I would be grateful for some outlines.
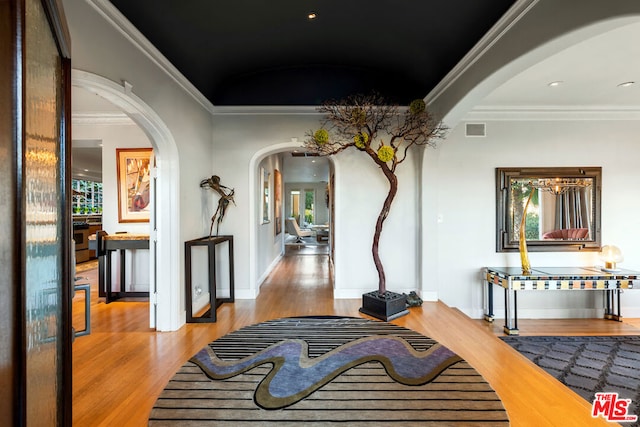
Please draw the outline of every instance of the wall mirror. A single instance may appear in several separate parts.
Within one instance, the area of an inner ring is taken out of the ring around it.
[[[520,229],[527,200],[531,197],[526,213],[525,230],[528,251],[560,251],[599,250],[601,243],[600,217],[601,193],[601,167],[557,167],[555,168],[496,168],[496,197],[497,215],[496,234],[497,252],[505,252],[518,251]]]

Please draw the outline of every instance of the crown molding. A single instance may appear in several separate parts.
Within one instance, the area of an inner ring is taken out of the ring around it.
[[[319,115],[319,113],[316,106],[215,106],[213,109],[213,115]]]
[[[473,65],[523,17],[540,1],[538,0],[518,0],[482,38],[456,65],[427,95],[424,99],[427,105],[432,104]]]
[[[72,113],[72,124],[93,125],[135,125],[135,123],[129,116],[122,112],[86,112],[81,113]]]
[[[208,111],[213,114],[214,106],[163,54],[136,28],[126,18],[120,11],[107,0],[87,0],[88,3],[110,24],[173,80],[187,93]]]
[[[640,106],[633,106],[625,107],[604,105],[602,106],[506,106],[476,107],[465,116],[463,120],[502,121],[551,121],[614,120],[620,121],[625,120],[640,120]]]

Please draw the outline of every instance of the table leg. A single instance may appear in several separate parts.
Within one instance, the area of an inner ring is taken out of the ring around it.
[[[490,322],[494,322],[493,301],[493,284],[486,280],[483,280],[485,286],[483,290],[483,296],[485,299],[485,309],[484,320]]]
[[[125,285],[126,277],[125,266],[126,256],[126,252],[123,248],[119,250],[120,254],[120,284],[118,297],[119,297],[123,296],[126,291],[126,283]]]
[[[505,288],[505,324],[503,329],[505,334],[510,335],[519,335],[519,331],[517,325],[517,295],[515,290],[511,289]]]
[[[217,294],[216,259],[215,253],[216,247],[214,244],[213,246],[209,246],[209,279],[210,287],[209,291],[210,301],[210,317],[212,322],[217,322]]]
[[[105,255],[103,254],[98,257],[98,297],[106,297],[105,278]]]
[[[605,291],[607,295],[605,317],[606,319],[618,321],[622,321],[621,311],[620,306],[620,299],[621,289],[610,289]]]
[[[617,300],[617,311],[616,318],[613,320],[622,321],[621,311],[620,296],[623,291],[620,289],[616,289],[615,292]]]
[[[105,260],[105,301],[106,305],[112,301],[112,283],[111,270],[112,272],[111,265],[111,255],[112,251],[108,250],[104,254]]]

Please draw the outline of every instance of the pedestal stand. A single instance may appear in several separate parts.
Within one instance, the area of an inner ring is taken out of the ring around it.
[[[406,307],[406,295],[387,291],[382,295],[377,291],[373,291],[363,295],[363,304],[359,311],[370,316],[386,321],[392,320],[405,315],[409,313]]]

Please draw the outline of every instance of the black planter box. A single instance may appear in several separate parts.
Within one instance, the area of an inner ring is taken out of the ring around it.
[[[373,291],[362,295],[363,301],[360,312],[385,321],[391,320],[400,317],[409,313],[406,307],[406,295],[387,291],[382,295],[377,291]]]

